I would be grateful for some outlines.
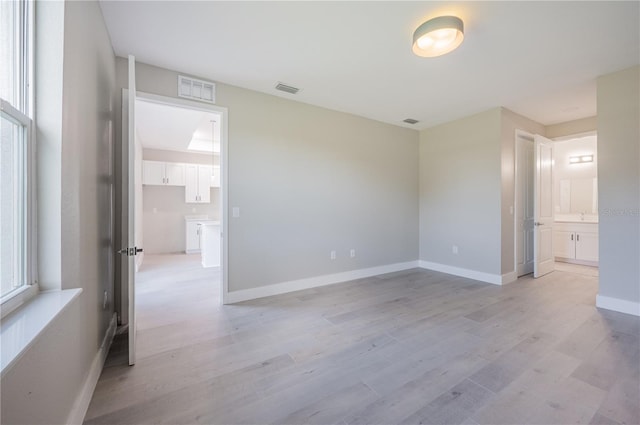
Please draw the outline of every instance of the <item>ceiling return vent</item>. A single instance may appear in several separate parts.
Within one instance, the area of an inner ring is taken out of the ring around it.
[[[292,94],[296,94],[300,89],[295,87],[284,84],[280,82],[279,81],[275,87],[278,90]]]
[[[409,124],[413,124],[411,125],[418,123],[419,121],[415,119],[407,118],[402,121]]]
[[[215,83],[196,79],[180,75],[178,77],[178,93],[179,97],[211,103],[215,103]]]

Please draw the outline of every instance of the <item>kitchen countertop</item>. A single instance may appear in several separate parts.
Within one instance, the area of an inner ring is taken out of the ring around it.
[[[216,225],[220,225],[220,222],[215,220],[210,220],[206,219],[208,220],[198,220],[198,224],[205,225],[215,226]]]

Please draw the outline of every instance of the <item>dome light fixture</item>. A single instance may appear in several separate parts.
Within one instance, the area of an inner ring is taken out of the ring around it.
[[[415,31],[413,35],[413,53],[422,57],[435,57],[443,55],[452,51],[458,47],[462,42],[464,38],[464,33],[463,22],[460,18],[453,16],[441,16],[429,20],[420,25]]]

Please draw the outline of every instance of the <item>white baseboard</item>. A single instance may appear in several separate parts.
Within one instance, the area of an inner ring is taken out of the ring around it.
[[[224,304],[230,304],[255,299],[323,286],[394,272],[416,268],[419,266],[417,261],[406,262],[355,270],[333,274],[319,276],[297,280],[284,282],[261,287],[237,291],[228,292],[224,297]]]
[[[513,282],[517,279],[517,274],[515,271],[503,275],[493,274],[467,269],[436,263],[420,260],[419,263],[419,267],[426,269],[440,272],[476,280],[497,285],[501,285]]]
[[[616,298],[599,295],[597,295],[596,300],[596,307],[628,314],[636,316],[640,316],[640,303]]]
[[[501,279],[501,284],[503,285],[515,282],[518,278],[518,274],[517,271],[513,271],[508,273],[502,274]]]
[[[66,423],[74,425],[83,423],[87,411],[94,391],[101,373],[117,328],[117,314],[114,312],[109,326],[106,332],[102,343],[92,362],[89,372],[80,392],[75,401]]]

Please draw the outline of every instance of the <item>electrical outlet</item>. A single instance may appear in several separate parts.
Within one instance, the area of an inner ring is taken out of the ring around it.
[[[331,260],[335,260],[336,258],[336,252],[337,251],[333,250],[330,252],[330,256]]]
[[[351,249],[350,252],[350,256],[351,258],[355,258],[356,254],[356,253],[355,249]]]
[[[458,247],[457,245],[453,245],[452,248],[452,253],[456,255],[457,255],[459,251],[458,252]]]

